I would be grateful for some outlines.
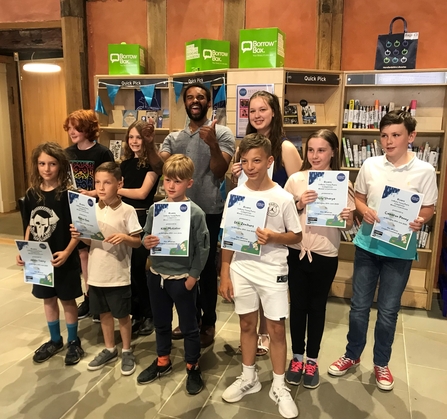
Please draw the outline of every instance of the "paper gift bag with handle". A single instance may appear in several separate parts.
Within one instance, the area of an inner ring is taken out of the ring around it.
[[[415,69],[419,32],[407,32],[407,22],[403,17],[399,16],[393,18],[390,24],[389,34],[379,35],[377,45],[375,65],[375,70]],[[403,20],[404,32],[402,33],[393,33],[393,25],[396,20]]]

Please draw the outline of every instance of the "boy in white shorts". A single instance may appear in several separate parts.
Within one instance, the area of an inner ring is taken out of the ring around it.
[[[293,418],[298,416],[298,409],[290,394],[284,379],[286,356],[285,320],[289,315],[288,290],[287,245],[299,243],[302,237],[299,219],[292,195],[285,191],[268,177],[267,171],[273,162],[270,141],[263,135],[255,133],[246,136],[239,145],[242,167],[248,179],[243,185],[233,190],[232,194],[237,195],[258,197],[269,203],[268,215],[265,229],[262,225],[257,228],[258,244],[262,246],[261,256],[222,249],[222,263],[219,294],[227,300],[235,302],[235,311],[240,318],[242,357],[242,375],[223,392],[222,397],[226,402],[236,402],[242,399],[245,395],[259,392],[261,387],[255,367],[255,361],[257,345],[257,327],[259,305],[261,300],[267,320],[267,326],[271,341],[270,351],[273,370],[273,382],[269,394],[270,398],[278,404],[279,412],[284,418]],[[225,225],[229,197],[224,210],[221,227]]]

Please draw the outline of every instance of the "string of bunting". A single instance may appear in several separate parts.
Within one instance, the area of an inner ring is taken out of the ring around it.
[[[151,105],[156,85],[165,85],[167,82],[160,82],[152,84],[138,86],[144,96],[149,107]],[[225,77],[219,77],[201,84],[205,85],[210,90],[212,82],[223,81],[223,83],[220,88],[214,99],[215,104],[216,103],[226,100],[225,85]],[[108,96],[112,106],[114,106],[114,102],[119,89],[123,86],[107,83],[101,81],[97,84],[106,86]],[[175,94],[176,104],[186,83],[183,82],[172,80]],[[103,102],[99,95],[96,97],[95,112],[101,113],[107,115]]]

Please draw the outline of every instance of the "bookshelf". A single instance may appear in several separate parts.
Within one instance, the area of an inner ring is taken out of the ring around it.
[[[429,70],[425,71],[374,71],[344,72],[342,87],[343,91],[339,125],[343,127],[344,117],[344,109],[351,99],[358,100],[361,106],[374,106],[377,99],[382,106],[393,102],[396,110],[409,105],[412,100],[416,100],[417,136],[414,143],[415,147],[422,147],[428,142],[433,151],[439,146],[440,154],[436,171],[439,193],[435,214],[430,222],[431,232],[429,241],[425,249],[418,249],[418,260],[413,262],[409,280],[402,298],[402,305],[427,309],[431,308],[432,297],[437,281],[435,277],[438,249],[438,238],[440,234],[440,218],[446,175],[446,160],[443,154],[446,149],[447,142],[445,133],[447,125],[447,70]],[[332,288],[332,295],[348,298],[352,297],[352,285],[353,263],[355,248],[352,243],[341,241],[339,255],[339,267]],[[380,145],[380,134],[378,128],[370,129],[349,127],[340,129],[340,148],[341,170],[348,170],[353,183],[360,169],[356,167],[347,167],[343,150],[342,138],[349,138],[351,145],[361,145],[363,139],[370,145],[376,139]]]
[[[97,113],[101,129],[100,133],[99,142],[109,148],[110,140],[119,140],[124,141],[125,135],[127,131],[127,127],[123,127],[123,116],[122,111],[127,110],[137,110],[141,104],[137,101],[142,97],[136,98],[136,91],[140,91],[139,86],[155,84],[155,89],[154,96],[160,101],[159,105],[161,109],[158,113],[161,117],[163,110],[170,110],[170,94],[171,86],[169,75],[98,75],[93,78],[97,94],[101,99],[107,115]],[[170,131],[171,124],[168,118],[163,118],[163,127],[155,129],[155,141],[160,144]],[[114,105],[110,101],[107,90],[108,83],[110,85],[121,86],[115,98]],[[137,113],[137,119],[140,119]]]

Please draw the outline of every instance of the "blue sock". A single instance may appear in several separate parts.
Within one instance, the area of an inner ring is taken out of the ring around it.
[[[60,332],[60,324],[59,320],[55,320],[57,321],[47,322],[50,333],[50,337],[53,342],[60,342],[62,338]]]
[[[66,323],[68,334],[68,343],[77,339],[78,323],[77,321],[76,323],[70,324]]]
[[[303,354],[293,354],[293,358],[300,362],[303,362]]]

